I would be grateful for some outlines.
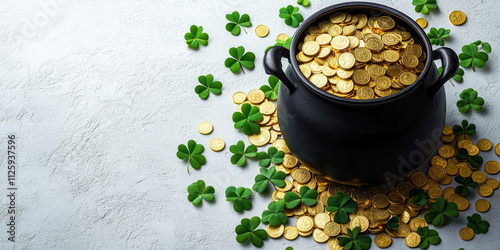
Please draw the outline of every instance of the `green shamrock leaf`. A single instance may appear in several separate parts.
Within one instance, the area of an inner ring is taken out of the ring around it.
[[[430,230],[427,226],[423,227],[419,227],[417,230],[417,234],[421,237],[421,242],[419,246],[420,249],[424,249],[428,248],[429,244],[435,245],[440,244],[441,240],[437,231],[433,229]]]
[[[478,97],[478,92],[472,89],[473,88],[469,88],[465,90],[460,94],[461,101],[460,99],[456,104],[460,112],[465,113],[463,112],[468,112],[471,108],[474,110],[478,111],[482,110],[484,102],[484,98]]]
[[[317,191],[306,186],[302,186],[299,191],[299,195],[294,192],[288,192],[286,193],[284,198],[286,202],[286,206],[290,209],[295,207],[301,203],[302,202],[307,206],[313,206],[317,203],[317,199],[316,199],[318,194]]]
[[[204,150],[204,146],[200,144],[196,144],[195,140],[190,140],[189,139],[188,144],[187,148],[184,144],[180,144],[178,147],[177,157],[182,160],[188,159],[187,162],[187,171],[189,174],[189,166],[191,163],[191,165],[194,169],[198,169],[203,165],[206,163],[206,158],[201,154]]]
[[[440,227],[444,225],[445,221],[445,216],[455,217],[459,217],[458,216],[457,206],[456,203],[452,202],[447,203],[444,199],[443,197],[438,197],[437,200],[430,205],[431,209],[424,214],[424,218],[427,222],[432,224],[435,226]]]
[[[243,133],[247,135],[256,134],[260,133],[260,126],[256,122],[262,120],[264,116],[260,112],[259,107],[251,105],[245,102],[241,107],[241,112],[237,112],[233,113],[232,119],[234,123],[234,128],[239,129],[241,128]]]
[[[197,93],[201,99],[207,99],[210,93],[211,92],[216,95],[222,94],[221,93],[221,91],[222,85],[220,81],[215,81],[214,83],[214,78],[212,74],[209,74],[205,76],[202,75],[198,77],[198,80],[201,85],[197,85],[195,88],[195,93]]]
[[[227,31],[231,32],[232,35],[237,36],[240,34],[241,28],[246,33],[247,33],[244,27],[249,27],[253,24],[250,22],[250,18],[248,14],[244,14],[240,16],[239,12],[235,11],[231,14],[226,14],[226,19],[231,23],[227,23],[225,27]]]
[[[427,204],[429,197],[425,191],[425,190],[417,188],[415,188],[410,191],[409,196],[410,196],[412,200],[411,200],[413,204],[423,206]]]
[[[286,247],[285,250],[294,250],[293,247]]]
[[[348,235],[350,237],[338,237],[338,239],[339,245],[343,247],[343,249],[349,250],[353,249],[354,250],[365,250],[370,248],[371,246],[371,238],[367,236],[365,236],[358,238],[358,235],[360,231],[360,227],[355,227],[353,230],[347,229]]]
[[[467,222],[467,227],[472,228],[475,234],[487,233],[490,225],[486,220],[481,220],[481,216],[477,213],[475,213],[471,216],[467,216],[468,224]]]
[[[246,156],[252,158],[257,156],[257,147],[254,145],[249,145],[245,150],[245,145],[243,141],[240,140],[236,145],[231,145],[229,149],[231,153],[233,153],[230,160],[232,164],[236,164],[237,166],[241,166],[245,164],[246,160]]]
[[[263,211],[262,216],[262,222],[264,223],[268,223],[273,226],[276,227],[286,223],[288,221],[288,217],[283,213],[283,211],[285,207],[285,200],[283,199],[278,200],[280,201],[275,202],[271,202],[268,206],[268,210]]]
[[[456,71],[458,72],[454,75],[452,79],[453,79],[457,82],[463,82],[463,78],[464,72],[462,68],[460,68]],[[442,67],[440,67],[438,68],[439,74],[442,74],[442,70],[443,71]]]
[[[476,169],[477,169],[481,166],[483,162],[483,158],[482,157],[478,155],[470,157],[468,152],[467,149],[463,148],[462,148],[457,151],[457,153],[456,158],[459,160],[467,160],[467,161],[471,168]]]
[[[205,182],[202,180],[197,180],[199,181],[193,183],[187,187],[188,195],[188,199],[192,204],[196,206],[200,204],[202,200],[203,199],[209,202],[214,200],[214,195],[215,189],[211,186],[209,186],[205,187]]]
[[[255,177],[255,184],[253,185],[253,189],[258,192],[260,193],[264,192],[267,188],[268,181],[269,182],[270,182],[276,186],[278,187],[282,187],[286,185],[285,178],[286,178],[286,174],[284,172],[280,171],[276,171],[276,170],[275,166],[272,166],[268,171],[265,167],[260,169],[260,174]]]
[[[255,246],[259,248],[263,246],[263,240],[267,239],[267,233],[264,229],[260,229],[256,230],[256,229],[260,224],[260,217],[256,216],[250,219],[246,218],[242,219],[240,224],[235,229],[235,233],[237,234],[236,238],[237,242],[242,243],[246,242],[250,238],[251,243]]]
[[[438,9],[438,7],[436,4],[436,0],[413,0],[412,5],[416,6],[415,7],[415,10],[417,13],[421,13],[426,15],[428,14],[430,9],[434,9],[432,10]]]
[[[457,176],[454,178],[457,183],[461,184],[463,185],[460,185],[455,188],[455,192],[461,195],[462,197],[467,198],[468,198],[470,194],[470,190],[468,189],[469,185],[471,187],[477,187],[478,185],[478,183],[473,181],[474,180],[470,177],[465,177],[465,178],[461,176]]]
[[[207,33],[203,33],[203,27],[201,26],[192,25],[190,28],[190,32],[186,33],[184,37],[188,46],[188,47],[193,48],[195,49],[199,47],[199,43],[200,44],[204,46],[207,46],[208,44],[209,35]]]
[[[439,45],[443,46],[444,44],[443,38],[448,38],[451,31],[452,30],[448,29],[440,28],[439,30],[433,27],[432,27],[427,35],[431,44]]]
[[[291,5],[286,6],[288,7],[284,7],[279,10],[279,17],[284,19],[284,20],[287,25],[295,28],[299,26],[300,22],[304,21],[303,20],[303,16],[302,15],[298,13],[299,9],[299,7],[295,7]]]
[[[488,60],[489,58],[487,53],[491,53],[491,46],[487,43],[483,43],[482,48],[485,52],[478,52],[479,48],[477,43],[472,43],[468,45],[464,45],[462,48],[462,53],[459,54],[460,64],[462,67],[467,68],[471,66],[472,64],[472,68],[475,73],[475,67],[483,68]]]
[[[241,187],[237,188],[233,186],[231,186],[226,189],[225,193],[226,197],[226,201],[233,202],[233,209],[237,212],[241,212],[244,210],[250,210],[252,206],[252,203],[248,197],[252,195],[252,190],[248,188]]]
[[[245,71],[243,69],[243,68],[250,69],[254,69],[255,65],[254,63],[255,59],[255,54],[251,52],[249,52],[245,53],[245,49],[242,45],[238,47],[232,47],[229,49],[229,53],[231,57],[227,58],[224,63],[226,67],[230,69],[231,72],[236,73],[241,69],[241,70],[245,75]]]
[[[332,213],[337,211],[337,212],[334,217],[334,221],[341,224],[346,223],[348,222],[349,216],[348,214],[352,213],[356,211],[356,202],[353,201],[349,195],[345,195],[342,191],[338,191],[335,196],[330,196],[327,201],[327,206],[325,210]]]
[[[303,5],[301,6],[305,7],[309,6],[310,2],[309,0],[298,0],[297,3],[299,5]]]
[[[400,221],[398,217],[396,216],[393,217],[388,221],[386,225],[387,225],[387,227],[393,230],[397,229],[398,227],[399,229],[399,221]]]
[[[262,85],[260,88],[264,93],[266,97],[270,100],[276,100],[278,96],[278,92],[280,84],[280,82],[278,78],[274,76],[269,76],[268,81],[269,85]]]
[[[461,134],[466,134],[470,136],[476,134],[476,125],[471,123],[470,125],[467,120],[464,119],[462,122],[462,126],[458,125],[454,125],[453,128],[453,130],[456,136],[463,135]]]
[[[267,47],[265,51],[266,54],[267,52],[271,47],[276,46],[280,46],[284,47],[288,49],[290,49],[290,45],[292,40],[292,37],[290,37],[285,40],[287,41],[284,41],[280,39],[276,39],[276,41],[275,45]]]
[[[258,156],[259,161],[260,159],[259,166],[264,167],[268,167],[271,162],[276,165],[281,164],[284,160],[284,155],[285,155],[283,151],[279,151],[274,147],[269,147],[268,152],[260,152],[259,151]]]

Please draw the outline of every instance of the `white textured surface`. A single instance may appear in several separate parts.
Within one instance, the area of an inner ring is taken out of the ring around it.
[[[73,0],[0,0],[0,103],[1,169],[0,249],[19,249],[227,249],[254,248],[236,243],[234,229],[242,218],[259,215],[271,199],[269,195],[253,194],[253,209],[240,214],[234,212],[230,203],[225,201],[224,190],[231,185],[251,187],[258,170],[256,161],[242,168],[230,164],[228,146],[247,138],[232,127],[231,115],[235,108],[230,96],[237,90],[248,91],[268,82],[262,66],[263,51],[282,32],[292,35],[295,29],[287,26],[278,16],[279,8],[296,1],[267,1],[151,0],[147,1]],[[465,69],[464,84],[446,85],[448,104],[447,123],[453,125],[465,117],[478,126],[477,138],[488,137],[495,143],[500,142],[500,125],[498,65],[500,46],[498,29],[500,4],[496,1],[439,0],[440,10],[426,16],[430,26],[449,28],[453,31],[445,44],[458,52],[462,45],[479,39],[490,42],[494,50],[486,67],[475,72]],[[465,225],[465,217],[475,212],[473,205],[450,225],[438,230],[443,241],[430,249],[498,249],[500,204],[497,190],[490,200],[493,209],[482,216],[491,222],[489,234],[476,236],[473,241],[463,242],[458,237],[458,230]],[[18,137],[18,186],[17,243],[6,242],[6,137],[9,133]],[[256,69],[243,74],[233,75],[223,64],[228,48],[241,45],[257,54]],[[186,143],[190,138],[206,146],[207,164],[197,171],[186,174],[185,163],[176,158],[177,145]],[[459,92],[467,87],[474,87],[486,101],[484,113],[459,114],[455,105]],[[187,200],[186,186],[199,179],[216,188],[216,201],[195,208]],[[224,84],[222,96],[211,96],[205,101],[199,99],[193,91],[198,76],[211,73]],[[247,33],[234,38],[224,28],[226,21],[224,15],[235,10],[249,14],[254,25]],[[201,25],[210,36],[209,45],[196,51],[187,48],[183,38],[191,24]],[[308,237],[289,242],[283,239],[265,241],[265,249],[284,249],[287,245],[299,249],[328,249]],[[423,15],[414,12],[410,0],[388,1],[377,0],[404,12],[415,19]],[[451,26],[447,15],[454,9],[462,9],[468,16],[467,24],[459,27]],[[311,6],[300,11],[306,18],[315,11],[340,1],[312,0]],[[221,136],[226,142],[226,149],[218,154],[207,148],[209,139]],[[212,122],[215,128],[212,134],[204,137],[197,132],[198,123],[205,120]],[[252,29],[259,24],[266,24],[270,29],[270,35],[263,39],[256,37]],[[394,240],[391,249],[405,249],[403,239]],[[491,151],[482,155],[487,159],[499,159]],[[472,196],[472,202],[478,198],[477,194]]]

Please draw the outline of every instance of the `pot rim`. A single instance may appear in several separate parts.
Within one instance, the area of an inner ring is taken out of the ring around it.
[[[423,84],[422,80],[423,76],[427,74],[432,64],[432,47],[423,29],[411,18],[405,14],[393,8],[381,4],[366,2],[344,2],[326,7],[316,12],[306,19],[295,32],[290,47],[290,56],[292,68],[303,84],[307,86],[312,92],[322,97],[322,98],[342,104],[350,104],[362,106],[368,104],[377,104],[386,102],[401,98],[415,90],[419,85]],[[415,82],[401,91],[391,95],[374,99],[362,100],[345,98],[334,95],[316,87],[303,75],[298,66],[298,62],[295,57],[296,53],[296,46],[301,34],[315,21],[329,12],[333,12],[337,9],[348,7],[356,7],[354,6],[367,7],[379,10],[383,12],[388,12],[406,22],[419,37],[423,44],[426,55],[426,61],[424,69]]]

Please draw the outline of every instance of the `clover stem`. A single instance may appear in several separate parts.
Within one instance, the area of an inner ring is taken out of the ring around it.
[[[190,161],[190,157],[188,157],[187,166],[187,171],[189,175],[189,167]]]
[[[248,34],[243,26],[240,25],[241,29],[242,28],[246,34]]]
[[[242,71],[243,74],[245,74],[245,72],[241,63],[242,62],[238,62]]]

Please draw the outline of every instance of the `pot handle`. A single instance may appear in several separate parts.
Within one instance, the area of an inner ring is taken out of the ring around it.
[[[446,47],[442,47],[433,51],[433,60],[441,59],[442,65],[443,70],[440,76],[432,86],[431,84],[429,91],[433,97],[445,83],[455,75],[459,67],[459,60],[456,53],[451,49]]]
[[[282,68],[281,58],[286,57],[290,63],[290,56],[289,58],[290,51],[284,47],[280,46],[274,46],[269,49],[265,55],[263,60],[265,72],[270,75],[276,76],[283,83],[284,83],[289,90],[291,95],[296,89],[296,85],[291,82],[285,74]]]

